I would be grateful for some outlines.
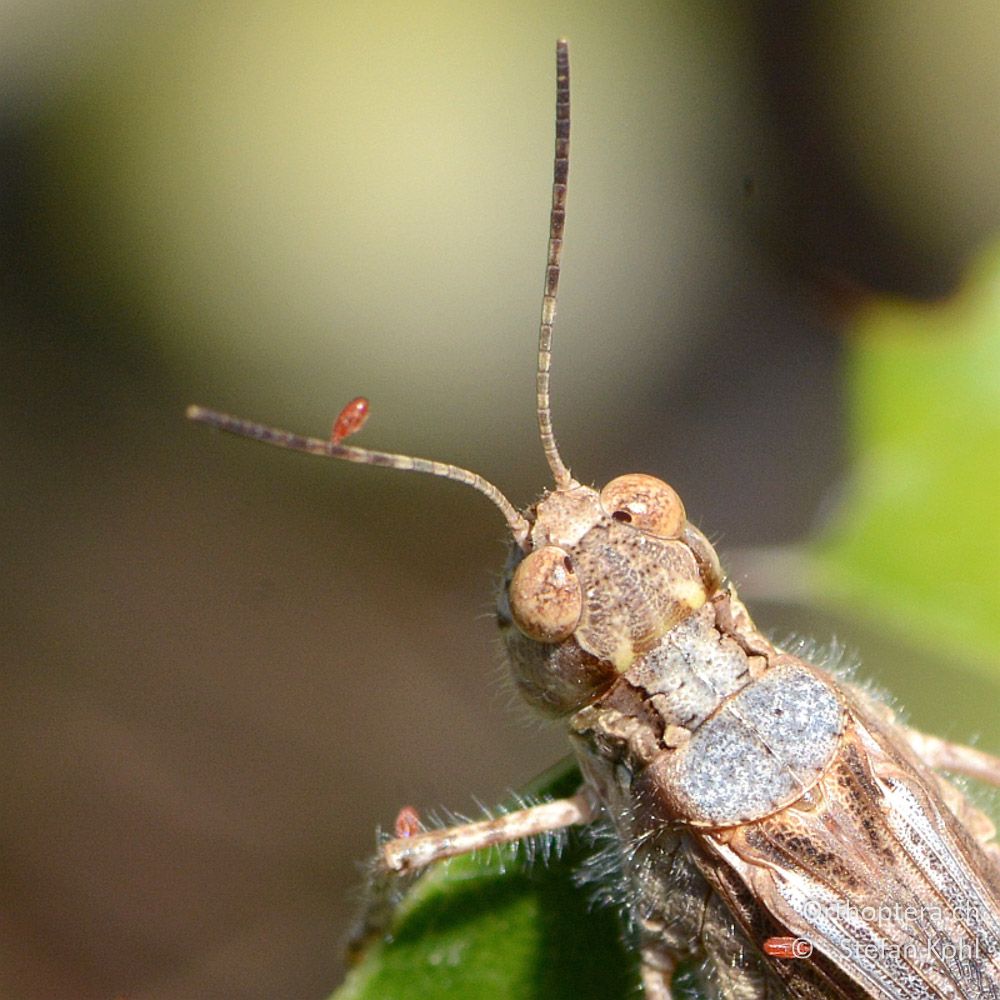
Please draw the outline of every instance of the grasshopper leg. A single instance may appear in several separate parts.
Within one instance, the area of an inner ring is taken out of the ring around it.
[[[914,753],[929,767],[976,779],[1000,788],[1000,758],[980,750],[962,744],[951,742],[900,724],[891,708],[860,687],[849,685],[849,689],[860,702],[882,722],[897,726]]]
[[[385,935],[392,922],[394,912],[404,892],[432,863],[485,848],[513,843],[532,836],[561,830],[570,826],[589,823],[594,818],[595,810],[588,795],[582,789],[571,797],[542,803],[486,820],[421,832],[419,817],[411,807],[404,807],[396,821],[396,837],[384,843],[380,848],[370,872],[367,905],[347,944],[347,961],[352,965],[361,960],[371,943]]]
[[[659,950],[654,951],[643,949],[640,971],[643,990],[643,1000],[672,1000],[671,983],[674,971],[674,963],[668,962],[665,955]]]
[[[924,763],[931,767],[972,778],[1000,787],[1000,758],[968,746],[952,742],[909,728],[904,728],[903,731],[911,747]]]
[[[595,813],[587,794],[581,790],[571,797],[542,803],[507,813],[492,819],[423,832],[390,840],[382,846],[379,859],[381,865],[386,871],[403,874],[417,871],[436,861],[499,845],[509,844],[536,835],[560,830],[572,826],[590,823]]]

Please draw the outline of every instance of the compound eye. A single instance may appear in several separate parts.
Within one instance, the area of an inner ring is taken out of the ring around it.
[[[516,568],[509,586],[509,602],[513,619],[521,632],[530,638],[545,643],[557,643],[569,637],[576,628],[582,613],[583,603],[582,589],[569,556],[565,550],[556,546],[545,546],[528,554]]]
[[[615,520],[630,524],[640,530],[659,537],[671,539],[679,537],[686,520],[685,510],[677,493],[666,483],[652,476],[644,474],[628,474],[614,479],[601,490],[600,499],[604,511]]]

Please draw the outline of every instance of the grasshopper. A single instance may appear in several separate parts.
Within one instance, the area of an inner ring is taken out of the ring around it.
[[[619,846],[620,901],[634,935],[646,998],[668,1000],[677,963],[697,961],[705,993],[726,1000],[777,998],[1000,998],[1000,855],[993,826],[937,768],[1000,784],[1000,759],[908,729],[871,695],[772,643],[758,631],[705,536],[687,520],[682,500],[668,484],[648,474],[625,474],[597,490],[577,482],[559,454],[550,413],[550,370],[565,216],[570,128],[568,45],[557,43],[556,146],[548,254],[538,346],[537,415],[540,442],[555,485],[523,512],[480,475],[445,463],[347,446],[341,440],[358,429],[368,406],[355,399],[340,413],[329,440],[306,437],[193,406],[188,417],[222,430],[297,451],[457,480],[485,494],[502,511],[512,538],[496,611],[516,687],[542,713],[563,718],[585,783],[571,798],[537,804],[485,821],[423,832],[413,810],[403,811],[377,862],[385,875],[416,873],[443,858],[580,824],[605,823]]]

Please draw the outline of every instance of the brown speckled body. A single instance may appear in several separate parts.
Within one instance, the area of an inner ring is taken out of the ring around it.
[[[499,616],[517,682],[529,700],[554,714],[565,714],[584,776],[619,847],[620,896],[647,968],[662,969],[664,987],[679,960],[697,960],[707,994],[731,1000],[777,997],[959,998],[1000,1000],[1000,874],[990,821],[915,756],[887,710],[826,672],[774,647],[757,631],[702,535],[687,522],[669,529],[676,537],[663,537],[614,515],[622,489],[595,491],[575,485],[571,491],[550,494],[530,512],[529,553],[559,549],[562,568],[575,575],[583,600],[577,627],[562,642],[545,644],[525,638],[513,624],[507,587],[500,596]],[[810,956],[785,960],[764,953],[763,941],[785,935],[807,940]],[[509,565],[509,578],[525,555],[517,549]]]

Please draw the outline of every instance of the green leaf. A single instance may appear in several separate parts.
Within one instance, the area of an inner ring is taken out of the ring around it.
[[[638,985],[635,964],[626,954],[616,913],[610,907],[592,907],[588,890],[574,884],[573,875],[589,852],[586,835],[572,834],[566,848],[550,861],[528,859],[523,849],[505,849],[478,856],[463,856],[435,866],[420,879],[395,912],[387,940],[375,942],[332,1000],[438,1000],[473,997],[495,1000],[557,1000],[592,996],[610,998],[634,996]],[[556,797],[573,793],[581,781],[576,767],[567,761],[542,777],[529,794]]]
[[[996,570],[1000,552],[1000,250],[995,249],[978,265],[960,296],[937,307],[882,301],[861,315],[850,343],[847,378],[851,424],[852,472],[849,493],[832,529],[815,551],[819,592],[844,602],[854,611],[906,635],[912,644],[934,649],[953,660],[956,653],[985,678],[1000,679],[1000,582]]]

